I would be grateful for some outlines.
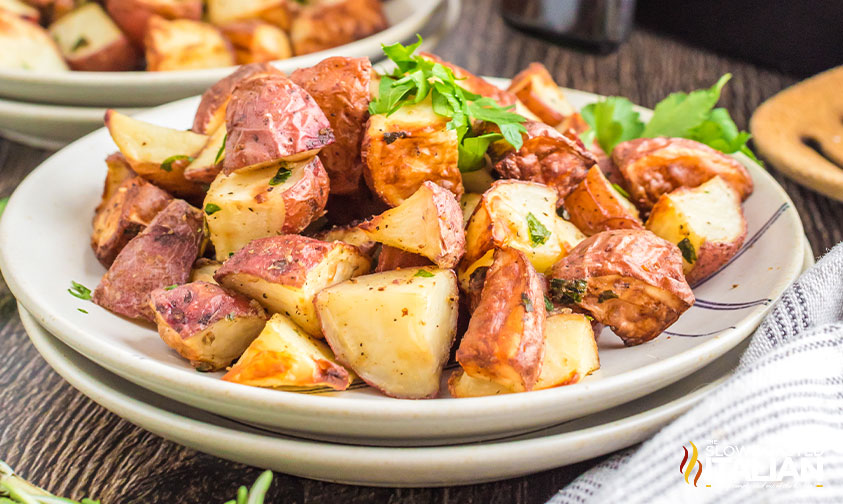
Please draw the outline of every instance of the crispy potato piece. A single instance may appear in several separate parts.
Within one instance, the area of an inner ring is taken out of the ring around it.
[[[38,25],[20,17],[15,13],[0,9],[0,68],[11,69],[22,69],[40,73],[61,72],[69,70],[56,44],[44,29]]]
[[[30,5],[19,0],[0,0],[0,10],[16,15],[25,20],[36,24],[40,22],[41,15],[38,9]]]
[[[660,196],[680,187],[696,187],[714,177],[719,175],[737,191],[743,201],[753,192],[753,182],[746,168],[739,162],[733,158],[696,141],[686,139],[659,137],[632,140],[618,144],[612,153],[612,159],[618,167],[627,183],[626,187],[636,204],[643,210],[649,210],[658,200]]]
[[[576,227],[556,214],[557,192],[551,188],[538,183],[509,180],[501,180],[494,183],[490,189],[484,193],[466,228],[466,253],[461,266],[461,282],[465,288],[463,276],[470,273],[479,266],[475,264],[486,256],[485,267],[491,264],[490,252],[496,248],[510,247],[524,252],[538,271],[544,273],[556,262],[585,237]]]
[[[368,58],[331,57],[324,60],[312,67],[297,70],[289,77],[310,94],[327,117],[336,139],[335,143],[326,147],[320,151],[319,156],[325,166],[331,180],[331,194],[352,194],[358,191],[362,182],[363,163],[360,158],[361,146],[369,115],[368,108],[370,100],[370,83],[373,70]]]
[[[377,265],[374,272],[379,272],[407,268],[415,268],[432,265],[431,261],[426,257],[399,249],[388,245],[383,245],[378,256]]]
[[[314,235],[316,239],[327,242],[340,241],[356,246],[361,252],[370,257],[372,256],[377,243],[371,239],[367,233],[360,228],[358,224],[343,226],[336,226],[319,232]]]
[[[87,3],[67,14],[49,26],[49,33],[55,41],[71,69],[83,71],[124,71],[136,69],[138,61],[138,54],[128,39],[100,6],[95,3]]]
[[[735,190],[719,176],[715,177],[695,188],[681,188],[661,196],[651,212],[646,225],[647,229],[664,239],[678,245],[683,254],[683,270],[688,283],[693,284],[711,275],[736,254],[744,242],[747,230],[739,196]]]
[[[184,178],[190,181],[200,183],[210,184],[214,181],[221,170],[220,162],[224,153],[224,143],[226,135],[225,125],[223,124],[209,136],[205,145],[195,156],[192,162],[184,168]]]
[[[559,203],[586,175],[589,168],[597,163],[597,159],[590,153],[578,139],[574,140],[558,132],[544,123],[526,122],[527,133],[522,135],[524,142],[522,148],[516,151],[514,147],[503,140],[493,143],[488,151],[495,170],[504,178],[508,178],[543,183],[556,189],[560,197]]]
[[[337,390],[345,390],[351,383],[354,377],[346,369],[337,363],[329,347],[324,343],[315,339],[307,334],[288,318],[280,314],[275,314],[266,324],[265,328],[246,350],[237,362],[222,379],[231,382],[251,386],[277,388],[285,390],[298,391],[327,387]]]
[[[159,334],[163,341],[187,360],[197,369],[203,371],[215,371],[223,369],[240,356],[265,327],[266,315],[260,304],[241,295],[228,291],[213,283],[194,282],[170,289],[157,289],[150,294],[150,307],[154,314]]]
[[[591,324],[584,314],[568,313],[562,313],[547,316],[544,333],[545,339],[545,350],[539,378],[533,390],[539,390],[577,383],[600,367],[599,362],[598,350]],[[492,381],[468,375],[461,369],[457,369],[449,379],[449,390],[452,397],[474,397],[512,393],[512,390]]]
[[[371,191],[390,206],[396,206],[415,193],[425,181],[431,181],[451,191],[459,198],[463,193],[462,177],[458,167],[458,137],[456,131],[447,129],[448,118],[434,114],[430,97],[418,104],[404,106],[390,116],[380,114],[372,115],[367,124],[362,146],[362,160],[365,166],[364,174]]]
[[[290,28],[290,35],[296,56],[321,51],[342,45],[364,38],[387,28],[388,24],[380,0],[337,0],[329,2],[304,6],[293,19]]]
[[[215,275],[216,280],[222,285],[257,300],[272,313],[283,313],[291,318],[308,333],[318,337],[321,333],[314,306],[314,297],[323,289],[356,276],[368,273],[371,267],[370,259],[364,255],[355,247],[342,242],[329,243],[298,235],[282,235],[255,240],[228,259]]]
[[[124,181],[137,176],[137,175],[131,168],[125,157],[119,151],[111,154],[106,158],[107,172],[100,204],[95,208],[95,214],[100,212],[104,208],[120,186]]]
[[[361,224],[360,228],[374,241],[426,257],[442,268],[451,268],[457,265],[465,250],[466,243],[460,207],[452,193],[428,180],[413,195],[398,206],[383,213]]]
[[[267,63],[257,63],[241,66],[231,74],[216,83],[204,92],[195,116],[192,131],[207,135],[217,130],[225,124],[226,111],[234,88],[242,81],[260,75],[283,75],[278,69]]]
[[[259,75],[242,81],[234,89],[226,113],[226,126],[228,133],[222,170],[227,174],[246,168],[252,169],[283,161],[298,161],[313,157],[324,147],[334,142],[334,135],[327,118],[313,98],[303,89],[288,78],[280,74]]]
[[[290,15],[297,10],[295,1],[285,0],[207,0],[209,22],[220,26],[233,21],[261,19],[275,24],[284,30],[289,30],[291,20]]]
[[[205,258],[199,258],[194,264],[190,276],[190,282],[198,282],[217,283],[214,277],[217,270],[221,267],[222,263],[217,261]]]
[[[567,195],[564,201],[564,208],[568,213],[573,224],[588,236],[611,229],[642,229],[643,225],[635,206],[620,193],[606,178],[598,166],[592,166],[585,177],[578,186]]]
[[[159,17],[170,20],[183,19],[198,21],[202,17],[203,5],[203,0],[105,0],[105,6],[108,13],[115,22],[134,44],[142,48],[145,42],[145,36],[152,18]]]
[[[467,225],[470,218],[481,201],[482,199],[482,194],[474,193],[466,193],[461,197],[460,204],[463,215],[463,219],[464,225]]]
[[[539,117],[542,122],[555,127],[566,121],[570,122],[570,118],[578,113],[568,101],[564,94],[552,77],[545,66],[540,63],[534,62],[514,77],[507,90],[523,102],[529,110]]]
[[[456,333],[458,309],[458,291],[453,271],[427,267],[418,269],[395,270],[358,277],[323,290],[316,296],[316,308],[323,332],[338,361],[353,370],[366,382],[389,396],[416,399],[435,397],[438,393],[443,366],[447,362]]]
[[[515,105],[518,101],[515,95],[508,91],[501,89],[485,80],[473,74],[466,69],[444,60],[438,56],[431,53],[423,52],[419,52],[419,56],[431,61],[441,64],[451,69],[458,80],[460,86],[476,94],[493,99],[501,105],[506,106]]]
[[[158,213],[170,203],[172,196],[139,176],[123,181],[103,208],[97,212],[93,220],[93,233],[91,237],[91,245],[98,260],[106,267],[111,266],[118,254],[128,242],[146,228]]]
[[[134,319],[155,320],[149,304],[149,296],[153,290],[176,284],[186,283],[190,274],[191,267],[199,253],[204,234],[203,213],[182,200],[172,200],[152,221],[149,226],[129,242],[120,252],[94,292],[92,298],[95,303],[115,313]]]
[[[215,248],[217,260],[223,261],[254,239],[281,234],[300,232],[322,214],[328,195],[328,177],[318,158],[311,158],[310,160],[296,163],[285,163],[256,170],[239,171],[227,176],[221,175],[211,184],[205,199],[204,208],[212,242]]]
[[[154,15],[149,21],[144,41],[146,59],[148,71],[165,71],[213,68],[232,66],[236,64],[234,51],[230,43],[217,28],[207,23],[185,19],[168,20]]]
[[[292,48],[287,34],[275,25],[256,19],[235,21],[219,26],[223,34],[234,46],[237,63],[242,64],[258,63],[286,59],[292,57]]]
[[[550,295],[554,302],[577,306],[587,311],[599,322],[611,327],[627,346],[639,345],[656,337],[694,303],[694,296],[682,272],[682,257],[678,247],[645,230],[612,230],[593,235],[582,242],[553,267],[550,277]]]

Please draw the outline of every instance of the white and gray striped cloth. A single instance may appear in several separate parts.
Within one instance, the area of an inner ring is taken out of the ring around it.
[[[706,399],[638,447],[614,456],[586,472],[550,499],[549,504],[576,503],[674,503],[697,502],[738,503],[843,502],[843,244],[839,244],[787,290],[753,336],[734,376],[711,393]]]

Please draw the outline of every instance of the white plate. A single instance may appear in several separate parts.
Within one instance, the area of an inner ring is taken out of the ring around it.
[[[25,70],[0,69],[0,96],[11,99],[35,102],[86,106],[131,107],[157,105],[200,93],[233,71],[232,67],[201,70],[165,72],[64,72],[43,74]],[[325,51],[274,62],[275,66],[286,72],[313,65],[329,56],[369,57],[374,60],[382,57],[381,44],[404,40],[421,31],[443,0],[390,0],[384,3],[384,8],[390,27],[383,31],[358,41]],[[451,0],[449,20],[457,20],[459,9],[459,0]],[[444,24],[448,29],[453,25],[453,21]]]
[[[422,487],[470,484],[515,477],[582,461],[621,449],[644,440],[689,408],[729,375],[746,344],[741,345],[684,380],[643,398],[604,412],[524,435],[488,442],[442,447],[396,448],[342,445],[285,436],[253,428],[198,409],[189,407],[152,393],[114,375],[81,356],[47,332],[21,307],[21,319],[34,345],[49,364],[73,386],[99,404],[136,425],[175,442],[222,458],[307,478],[358,485]]]
[[[98,307],[66,293],[72,279],[94,288],[104,271],[89,248],[90,218],[100,196],[105,167],[101,160],[115,148],[105,129],[79,140],[47,160],[21,183],[6,208],[0,227],[0,267],[12,292],[43,326],[73,348],[122,377],[165,396],[219,414],[308,436],[352,442],[405,444],[444,443],[533,429],[604,410],[650,393],[687,376],[735,346],[753,331],[772,303],[797,276],[804,260],[802,224],[788,196],[768,173],[740,155],[755,180],[755,192],[745,203],[748,230],[747,243],[724,270],[694,290],[699,300],[665,334],[646,344],[626,349],[607,329],[599,339],[602,369],[575,385],[528,393],[482,398],[408,401],[386,398],[367,388],[339,393],[309,395],[248,387],[218,380],[219,374],[198,373],[162,342],[154,329],[124,320]],[[190,126],[198,98],[190,98],[139,115],[144,119],[177,128]],[[577,108],[596,99],[597,95],[569,90],[568,95]]]

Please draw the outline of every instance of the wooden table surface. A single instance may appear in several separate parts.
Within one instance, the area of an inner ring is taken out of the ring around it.
[[[0,434],[0,457],[31,481],[61,495],[77,498],[90,495],[109,503],[150,502],[221,503],[233,496],[239,484],[251,484],[261,471],[206,455],[161,439],[117,417],[74,390],[45,363],[28,340],[17,315],[15,303],[4,283],[0,283]],[[745,129],[751,112],[765,99],[796,81],[792,77],[703,51],[643,30],[636,30],[618,52],[604,56],[582,53],[530,38],[506,26],[488,0],[465,0],[461,23],[436,51],[442,56],[477,73],[510,77],[530,62],[542,61],[561,85],[608,95],[623,95],[644,106],[652,106],[670,91],[695,89],[713,84],[722,73],[730,72],[735,76],[724,92],[720,103],[731,111],[738,125]],[[267,503],[360,503],[377,502],[426,503],[430,502],[521,503],[542,502],[594,463],[590,461],[538,474],[491,484],[437,489],[381,489],[330,484],[276,474]],[[843,205],[796,185],[774,172],[800,212],[807,235],[817,257],[843,239]],[[0,197],[9,195],[22,178],[51,153],[0,140]]]

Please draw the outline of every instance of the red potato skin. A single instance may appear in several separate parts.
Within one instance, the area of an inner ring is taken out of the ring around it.
[[[426,52],[421,52],[417,54],[426,59],[443,65],[451,69],[458,80],[458,84],[465,89],[479,95],[494,99],[499,105],[506,106],[514,105],[518,98],[511,92],[501,89],[485,80],[473,74],[466,69],[444,60],[438,56],[434,54]]]
[[[594,235],[581,242],[565,257],[553,266],[551,274],[551,286],[554,279],[571,281],[584,280],[588,281],[587,290],[577,306],[594,316],[597,321],[611,327],[627,346],[641,344],[656,337],[694,303],[695,298],[683,274],[681,253],[677,246],[664,240],[647,230],[611,230]],[[647,294],[646,286],[654,287],[670,295],[670,302],[658,301]],[[599,295],[606,290],[612,290],[620,297],[599,302]]]
[[[93,293],[94,303],[118,314],[134,319],[154,320],[154,315],[148,303],[150,294],[153,290],[176,284],[182,284],[188,281],[192,265],[199,254],[201,243],[204,237],[204,217],[202,212],[182,200],[173,200],[155,218],[148,227],[129,242],[121,251]]]
[[[285,208],[285,217],[281,232],[293,234],[301,232],[324,213],[329,194],[330,181],[326,171],[318,157],[314,157],[304,168],[305,172],[299,181],[283,193]]]
[[[686,281],[692,286],[698,283],[713,274],[739,251],[745,239],[746,233],[746,225],[744,221],[744,229],[738,240],[726,243],[722,242],[712,242],[706,241],[699,247],[698,254],[698,259],[693,268],[686,276]]]
[[[405,268],[428,266],[434,264],[428,259],[420,255],[409,252],[387,245],[383,245],[380,252],[375,272],[380,272]]]
[[[235,87],[244,80],[259,75],[284,75],[282,72],[268,63],[255,63],[241,66],[234,72],[216,83],[203,93],[202,97],[195,116],[192,131],[197,133],[209,135],[225,122],[225,111]]]
[[[599,167],[594,165],[589,171],[586,177],[564,198],[564,206],[570,217],[569,221],[588,236],[612,229],[643,229],[643,224],[638,216],[631,213],[629,209],[620,203],[614,193],[606,186]]]
[[[502,376],[498,368],[508,368],[519,375],[521,390],[530,391],[540,376],[544,347],[544,325],[546,317],[543,282],[540,276],[523,253],[514,249],[496,249],[492,265],[486,273],[480,300],[473,313],[456,355],[457,360],[468,374],[494,380],[496,376]],[[531,306],[528,310],[525,299],[529,300]]]
[[[95,214],[100,212],[107,204],[119,187],[124,181],[137,176],[137,175],[132,169],[129,163],[121,152],[117,151],[106,157],[107,172],[100,204],[95,208]]]
[[[740,162],[729,156],[696,141],[679,138],[658,137],[632,140],[618,144],[612,153],[612,159],[626,181],[626,188],[632,197],[634,203],[644,210],[648,210],[654,206],[662,194],[668,193],[680,187],[697,187],[718,174],[737,191],[743,201],[753,192],[753,182],[747,170]]]
[[[226,126],[228,134],[225,146],[225,158],[223,162],[223,172],[227,174],[241,168],[264,164],[311,151],[316,151],[334,142],[334,135],[327,118],[313,98],[303,89],[282,75],[265,75],[243,80],[235,87],[226,112]]]
[[[296,55],[307,54],[328,49],[356,41],[383,30],[389,27],[380,0],[344,0],[333,4],[311,5],[298,9],[292,20],[290,28],[290,38]]]
[[[589,168],[597,163],[597,159],[587,150],[579,139],[573,140],[544,123],[530,121],[523,123],[528,131],[523,135],[524,141],[522,148],[517,151],[509,144],[503,141],[496,142],[490,148],[489,153],[496,171],[504,178],[508,178],[541,183],[556,189],[560,197],[557,204],[562,205],[562,200],[586,175]]]
[[[345,195],[354,194],[359,191],[362,181],[363,165],[360,158],[361,146],[369,114],[368,107],[371,99],[370,86],[373,71],[369,58],[332,57],[324,60],[312,67],[296,70],[289,78],[308,92],[327,117],[336,139],[335,143],[322,149],[318,154],[331,178],[331,195]]]
[[[139,53],[131,43],[125,36],[122,36],[107,46],[86,55],[67,57],[66,60],[72,70],[81,71],[128,71],[136,69],[138,65]]]
[[[106,10],[112,19],[135,45],[141,49],[144,45],[144,39],[150,19],[155,15],[168,19],[189,19],[197,21],[201,19],[203,10],[203,0],[105,0]]]

